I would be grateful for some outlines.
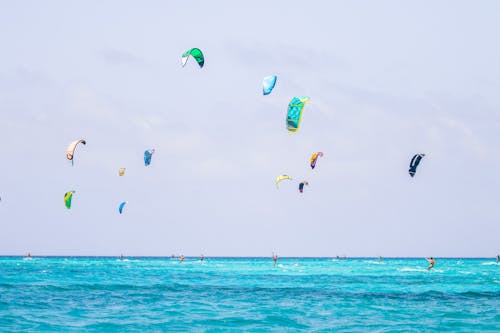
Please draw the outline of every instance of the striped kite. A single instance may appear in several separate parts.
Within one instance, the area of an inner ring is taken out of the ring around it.
[[[287,129],[290,134],[297,132],[300,126],[302,116],[302,112],[305,104],[310,98],[306,96],[300,96],[298,97],[294,97],[289,104],[288,109],[286,121]]]
[[[310,159],[310,165],[313,170],[315,168],[318,157],[323,157],[323,152],[317,152],[313,153]]]
[[[417,168],[425,154],[415,154],[411,160],[410,164],[409,173],[411,177],[414,177]]]

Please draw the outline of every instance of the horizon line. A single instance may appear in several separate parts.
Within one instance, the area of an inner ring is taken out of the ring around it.
[[[31,258],[67,258],[69,257],[76,258],[151,258],[166,259],[179,258],[180,255],[124,255],[123,256],[119,255],[30,255]],[[301,256],[277,256],[281,259],[338,259],[342,260],[353,259],[379,259],[379,256]],[[268,258],[272,260],[273,256],[220,256],[217,255],[213,256],[203,256],[206,259],[264,259]],[[434,256],[434,258],[445,259],[496,259],[496,256],[486,257],[463,257],[465,256],[458,257],[438,256]],[[427,258],[426,256],[380,256],[383,259],[418,259]],[[0,254],[0,258],[16,257],[23,258],[29,257],[26,255],[18,255]],[[194,258],[199,259],[201,256],[184,255],[184,258],[188,259],[192,259]]]

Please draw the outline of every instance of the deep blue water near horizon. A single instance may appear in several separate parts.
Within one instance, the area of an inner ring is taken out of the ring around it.
[[[401,332],[451,331],[456,332],[487,331],[500,332],[500,266],[491,258],[460,259],[454,258],[438,258],[434,270],[427,271],[427,261],[416,258],[385,258],[380,262],[374,258],[333,259],[329,258],[280,258],[275,268],[271,258],[236,258],[208,257],[203,263],[197,258],[188,258],[181,264],[177,258],[148,257],[120,258],[112,257],[0,257],[0,332],[129,332],[236,331],[267,332],[272,331]]]

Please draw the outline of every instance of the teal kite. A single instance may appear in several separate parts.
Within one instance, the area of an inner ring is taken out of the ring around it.
[[[291,134],[297,132],[300,126],[301,121],[302,117],[302,112],[306,102],[311,98],[303,95],[298,97],[294,97],[289,104],[288,109],[286,123],[288,132]]]
[[[189,50],[188,50],[182,54],[182,60],[181,58],[183,68],[186,64],[188,60],[189,56],[192,56],[197,62],[201,69],[204,65],[204,56],[201,50],[197,48],[193,48]]]
[[[267,95],[271,93],[275,86],[277,80],[277,76],[276,75],[272,75],[272,76],[265,77],[263,80],[263,95]]]

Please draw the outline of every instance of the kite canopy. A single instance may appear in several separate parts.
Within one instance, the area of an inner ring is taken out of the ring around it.
[[[64,202],[67,209],[69,209],[71,208],[72,198],[75,191],[68,191],[70,192],[66,192],[64,196]]]
[[[182,54],[182,59],[181,59],[183,68],[185,66],[188,60],[189,56],[192,56],[197,62],[201,69],[204,65],[204,56],[201,50],[197,48],[192,48]]]
[[[119,171],[119,176],[123,176],[125,172],[126,169],[124,168],[120,168]]]
[[[310,159],[310,165],[313,170],[315,168],[318,157],[323,157],[323,152],[317,152],[313,153]]]
[[[127,202],[122,202],[121,204],[120,202],[119,209],[119,213],[122,214],[124,206],[125,206]]]
[[[411,177],[414,177],[417,168],[425,154],[415,154],[411,160],[410,164],[409,173]]]
[[[277,76],[275,75],[271,76],[268,76],[263,79],[263,95],[267,95],[270,94],[275,86],[277,80]]]
[[[86,145],[86,141],[83,139],[78,139],[80,140],[76,140],[70,143],[67,149],[67,159],[73,161],[74,156],[74,152],[78,144],[81,143],[84,145]]]
[[[299,184],[299,192],[302,193],[303,193],[304,186],[308,186],[309,185],[307,181],[305,180],[303,181]]]
[[[301,96],[297,97],[294,97],[289,104],[288,109],[286,123],[288,131],[291,134],[297,132],[300,126],[302,116],[302,112],[305,104],[310,98],[306,96]]]
[[[281,181],[286,180],[292,180],[292,178],[290,176],[286,175],[281,175],[277,177],[275,183],[277,189],[279,189],[279,186],[278,185]]]
[[[152,155],[153,155],[155,151],[154,149],[149,149],[151,150],[146,150],[144,153],[144,158],[145,166],[149,166],[151,162]]]

